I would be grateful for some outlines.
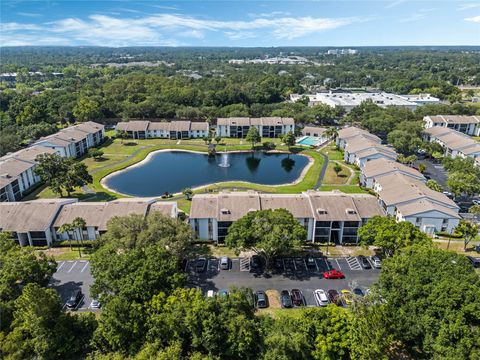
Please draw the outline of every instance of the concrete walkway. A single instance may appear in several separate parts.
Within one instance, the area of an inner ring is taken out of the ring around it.
[[[343,168],[347,168],[350,172],[350,175],[345,184],[346,185],[351,185],[351,183],[353,180],[355,176],[355,171],[349,167],[342,163],[336,160],[332,160],[332,162],[336,163],[343,167]]]
[[[319,149],[315,150],[321,154],[324,159],[323,165],[318,178],[315,186],[314,189],[317,190],[321,185],[327,169],[329,159],[327,158],[329,157],[320,151],[330,144],[330,141],[322,145]]]

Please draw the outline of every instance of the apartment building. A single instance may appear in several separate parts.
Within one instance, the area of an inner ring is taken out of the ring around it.
[[[34,146],[41,146],[50,148],[56,151],[61,157],[72,157],[77,158],[85,155],[88,149],[100,145],[104,139],[104,125],[89,121],[90,122],[83,123],[65,128],[54,134],[41,138],[34,143]]]
[[[336,140],[336,146],[341,149],[345,149],[346,144],[349,140],[359,136],[363,137],[367,141],[372,141],[381,144],[381,140],[378,136],[371,134],[366,130],[357,127],[351,126],[338,130]]]
[[[23,149],[16,152],[8,154],[0,158],[0,202],[10,201],[19,201],[24,195],[27,192],[41,181],[40,177],[36,175],[34,171],[36,164],[35,160],[38,155],[48,153],[55,153],[55,150],[40,146],[37,146],[29,148]]]
[[[455,130],[464,134],[474,136],[480,136],[480,116],[453,115],[437,115],[435,116],[426,116],[423,118],[424,126],[426,129],[434,127],[443,127]]]
[[[173,218],[177,218],[178,210],[176,202],[162,202],[146,198],[126,198],[107,202],[77,202],[77,199],[44,199],[21,202],[0,203],[0,232],[10,232],[15,240],[22,246],[50,246],[56,241],[71,239],[95,240],[107,230],[108,221],[115,216],[125,216],[131,214],[137,214],[145,216],[150,213],[156,211]],[[75,229],[67,233],[59,233],[60,227],[65,224],[70,224],[78,217],[83,218],[86,223],[85,229]]]
[[[53,242],[55,237],[54,234],[53,223],[59,212],[64,205],[76,202],[78,199],[40,199],[40,200],[17,202],[4,202],[0,203],[0,232],[10,232],[16,242],[23,246],[50,246]]]
[[[205,122],[177,121],[167,122],[159,122],[147,121],[134,120],[126,122],[117,123],[116,130],[126,131],[129,137],[135,139],[158,138],[177,139],[200,138],[207,137],[209,134],[209,124]]]
[[[425,182],[426,178],[417,170],[413,168],[390,159],[386,158],[379,158],[370,161],[365,164],[360,175],[360,184],[366,188],[373,189],[375,179],[378,178],[394,174],[408,176],[415,180]]]
[[[358,243],[357,231],[359,227],[375,215],[385,215],[374,196],[357,194],[349,195],[339,192],[324,192],[310,191],[300,194],[262,194],[252,191],[246,192],[221,192],[217,194],[200,194],[193,197],[189,221],[192,228],[198,238],[212,240],[222,244],[232,223],[251,211],[283,208],[288,210],[307,231],[307,242],[330,242],[339,244]]]
[[[463,158],[470,157],[476,159],[480,158],[480,143],[465,134],[447,127],[435,126],[424,130],[423,136],[425,141],[435,142],[439,143],[445,150],[445,156],[455,157],[459,156]]]
[[[374,178],[373,187],[378,196],[379,202],[386,213],[396,217],[397,221],[409,221],[426,233],[432,235],[437,232],[452,232],[454,228],[458,225],[460,218],[458,214],[459,208],[453,201],[442,193],[433,190],[427,187],[423,181],[415,179],[410,176],[398,173],[391,174]]]
[[[349,139],[344,149],[344,159],[347,163],[354,164],[361,168],[363,168],[368,161],[374,160],[380,158],[384,158],[395,161],[398,155],[391,147],[383,145],[371,140],[367,137],[361,135],[356,137]]]
[[[228,118],[217,118],[216,134],[222,137],[245,138],[250,127],[256,127],[261,137],[270,138],[276,138],[289,132],[295,133],[295,124],[293,118],[271,117],[254,118],[242,117],[232,117]]]

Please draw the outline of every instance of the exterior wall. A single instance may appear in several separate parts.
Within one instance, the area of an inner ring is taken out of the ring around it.
[[[216,134],[222,137],[231,137],[230,130],[230,126],[228,125],[217,125],[216,128]],[[294,133],[295,131],[295,125],[281,125],[282,128],[280,134],[284,135],[290,132]],[[267,128],[270,128],[270,126],[256,125],[252,125],[252,126],[256,127],[261,137],[273,137],[269,135],[268,136],[264,136],[264,130],[267,131]],[[276,126],[272,126],[273,129]],[[205,136],[209,134],[207,132]],[[243,137],[245,137],[246,133],[245,133]]]
[[[408,221],[419,228],[422,231],[432,236],[436,232],[440,232],[442,231],[450,233],[454,231],[454,228],[459,224],[459,220],[438,212],[432,212],[421,214],[417,217],[413,216],[403,217],[401,213],[397,212],[397,221]]]
[[[378,154],[374,154],[361,158],[355,158],[354,163],[361,168],[363,168],[366,163],[368,161],[380,158],[385,158],[390,159],[395,161],[397,159],[393,156],[387,156],[386,154],[380,153],[376,153]]]

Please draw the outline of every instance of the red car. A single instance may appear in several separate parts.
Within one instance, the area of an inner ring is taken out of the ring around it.
[[[344,274],[341,272],[335,269],[331,269],[333,270],[325,271],[324,274],[324,278],[329,279],[341,279],[345,278]]]

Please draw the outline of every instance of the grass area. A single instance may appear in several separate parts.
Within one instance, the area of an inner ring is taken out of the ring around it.
[[[125,196],[107,190],[101,184],[101,179],[111,173],[125,168],[145,159],[150,152],[163,149],[174,149],[207,152],[209,148],[202,139],[181,140],[177,145],[177,140],[159,139],[131,140],[109,139],[99,147],[104,153],[103,158],[98,161],[90,158],[81,159],[87,166],[93,178],[93,183],[87,186],[96,194],[85,194],[80,188],[70,195],[82,201],[106,201]],[[271,193],[299,193],[314,188],[316,184],[324,161],[322,155],[313,150],[293,147],[292,152],[308,156],[314,160],[313,164],[308,170],[302,181],[295,184],[276,186],[263,185],[244,182],[229,182],[214,184],[207,186],[195,191],[195,193],[214,192],[222,190],[254,190]],[[219,151],[223,145],[228,151],[251,150],[251,145],[245,142],[241,145],[241,139],[233,139],[227,138],[222,140]],[[346,193],[364,193],[358,186],[350,185],[334,184],[323,186],[319,190],[326,191],[338,189]],[[59,197],[45,186],[38,189],[25,199],[29,200],[39,198],[52,198]],[[179,208],[188,214],[190,210],[191,202],[181,197],[177,196],[169,200],[179,202]],[[342,153],[333,147],[325,149],[333,159],[342,159]],[[280,139],[262,139],[262,141],[276,142],[278,150],[285,151],[289,149],[280,143]]]
[[[337,149],[335,145],[336,144],[331,144],[323,149],[321,152],[327,155],[330,161],[331,160],[343,161],[344,157],[343,152]]]
[[[51,256],[57,261],[80,260],[87,260],[89,257],[91,252],[91,248],[84,247],[80,247],[81,254],[82,256],[79,255],[78,247],[74,247],[71,249],[68,247],[53,247],[48,249],[36,250],[39,252],[44,252],[47,256]]]
[[[329,162],[327,166],[327,168],[323,181],[324,184],[330,184],[337,185],[335,184],[341,185],[346,184],[350,175],[350,172],[346,167],[342,166],[342,171],[340,171],[337,176],[337,174],[334,170],[335,163],[331,162]]]

